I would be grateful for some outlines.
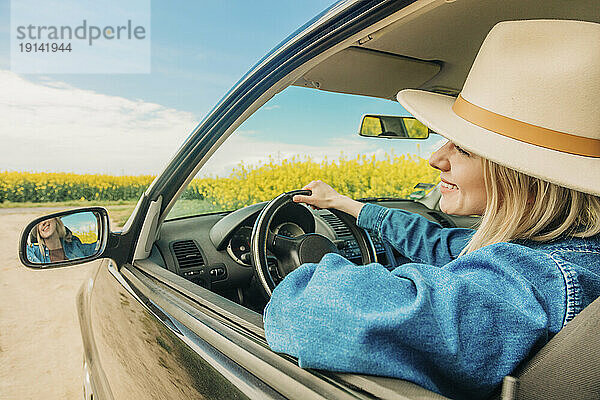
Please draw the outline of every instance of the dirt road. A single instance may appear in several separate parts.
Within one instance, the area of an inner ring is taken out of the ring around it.
[[[19,236],[23,227],[37,216],[51,213],[52,209],[0,209],[0,399],[80,399],[82,395],[82,345],[75,305],[75,296],[81,284],[94,267],[95,262],[82,265],[51,270],[31,270],[21,265],[17,253]]]

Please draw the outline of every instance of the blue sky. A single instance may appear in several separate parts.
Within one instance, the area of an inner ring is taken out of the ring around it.
[[[65,226],[69,228],[73,232],[94,232],[98,233],[97,220],[95,216],[92,212],[78,212],[80,213],[71,214],[61,218],[61,219]]]
[[[10,71],[10,1],[0,0],[0,85],[4,88],[0,93],[0,170],[14,170],[122,174],[156,174],[198,123],[233,85],[266,53],[307,21],[332,4],[331,0],[281,1],[157,1],[151,1],[151,74],[17,74]],[[238,162],[259,162],[268,153],[279,153],[283,157],[306,153],[331,156],[343,150],[346,154],[375,153],[391,149],[391,141],[368,142],[354,136],[363,113],[406,114],[398,103],[355,96],[332,94],[294,87],[286,89],[244,123],[208,165],[206,172],[222,174]],[[415,152],[415,144],[396,143],[396,152]],[[346,134],[352,137],[350,145],[338,149],[336,140]],[[430,150],[431,139],[423,153]],[[55,10],[60,14],[60,0]],[[285,132],[285,143],[279,143]]]
[[[222,2],[204,1],[164,1],[152,0],[151,4],[152,58],[152,74],[56,74],[51,77],[82,89],[94,90],[105,94],[121,96],[131,99],[141,99],[201,116],[213,107],[230,87],[267,52],[311,18],[332,4],[332,0],[276,1],[254,1],[232,0]],[[0,22],[2,38],[0,42],[0,69],[10,69],[9,50],[10,1],[0,0]],[[32,75],[27,77],[35,81],[39,77]]]

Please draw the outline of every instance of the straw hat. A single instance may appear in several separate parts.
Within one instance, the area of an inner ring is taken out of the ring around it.
[[[552,20],[502,22],[493,27],[484,41],[458,98],[417,90],[401,90],[396,98],[411,114],[430,128],[467,150],[500,164],[541,179],[566,187],[600,196],[600,24],[588,22]]]

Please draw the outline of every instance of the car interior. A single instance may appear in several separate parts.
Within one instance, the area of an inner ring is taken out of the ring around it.
[[[262,293],[250,262],[250,242],[253,226],[265,203],[259,203],[235,211],[169,220],[162,224],[159,240],[155,242],[150,257],[151,261],[199,285],[260,313],[268,300]],[[294,237],[307,233],[318,233],[327,237],[335,243],[343,256],[355,263],[361,263],[361,254],[357,241],[346,224],[329,210],[311,210],[304,205],[292,203],[280,210],[272,222],[272,231],[285,236]],[[422,203],[409,200],[395,200],[378,202],[386,207],[401,209],[419,214],[445,227],[473,227],[479,218],[447,215],[438,210],[429,208]],[[374,235],[371,235],[379,263],[390,269],[409,261],[390,245]],[[277,274],[277,258],[269,254],[268,261],[273,273]]]
[[[480,46],[488,31],[499,21],[522,19],[573,19],[600,22],[600,8],[597,1],[579,1],[549,0],[543,2],[515,0],[498,1],[464,0],[439,0],[419,3],[419,7],[409,5],[383,26],[376,26],[372,32],[315,65],[291,85],[314,90],[372,97],[395,101],[396,92],[405,88],[416,88],[451,95],[458,94]],[[148,260],[198,286],[202,287],[260,314],[268,300],[258,281],[251,263],[251,238],[253,227],[266,201],[232,211],[221,211],[166,219],[159,228],[159,235],[153,246]],[[356,263],[361,263],[361,252],[356,238],[348,224],[329,210],[314,210],[304,205],[291,203],[279,210],[273,219],[270,229],[275,233],[292,237],[307,233],[319,233],[334,242],[342,255]],[[444,227],[474,228],[478,221],[477,217],[462,217],[444,214],[438,207],[439,191],[436,187],[421,199],[365,199],[387,207],[414,212]],[[386,242],[371,234],[370,239],[374,247],[377,262],[391,269],[409,261]],[[278,258],[270,253],[267,257],[270,271],[277,277]],[[356,127],[361,120],[357,114]]]

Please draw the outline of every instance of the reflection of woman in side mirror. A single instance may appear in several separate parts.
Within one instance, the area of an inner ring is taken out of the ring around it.
[[[73,259],[82,258],[93,255],[96,251],[97,243],[82,243],[78,237],[72,234],[70,230],[66,228],[60,218],[50,218],[39,223],[30,233],[30,243],[27,248],[27,254],[29,261],[37,263],[47,263]]]

